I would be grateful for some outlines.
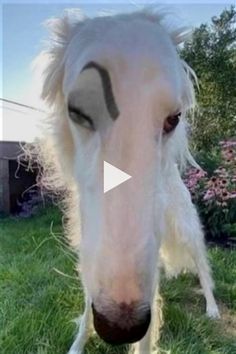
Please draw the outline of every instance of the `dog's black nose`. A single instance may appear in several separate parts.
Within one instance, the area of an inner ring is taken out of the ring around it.
[[[117,316],[114,316],[114,311],[112,315],[112,321],[107,310],[105,315],[98,312],[93,304],[92,305],[94,322],[94,326],[97,333],[104,341],[110,344],[116,345],[132,343],[136,342],[142,339],[146,333],[148,329],[150,323],[151,317],[151,312],[149,306],[139,309],[139,307],[135,310],[133,306],[129,305],[121,304],[118,311]],[[135,311],[139,311],[139,313],[135,314]]]

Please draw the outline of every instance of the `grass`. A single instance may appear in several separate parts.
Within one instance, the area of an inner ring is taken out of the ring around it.
[[[7,218],[0,220],[0,354],[65,354],[73,340],[76,325],[71,321],[83,312],[83,297],[80,284],[77,279],[74,264],[75,256],[66,248],[62,233],[61,220],[61,214],[54,208],[42,210],[39,215],[29,219],[11,219]],[[214,277],[216,284],[216,297],[221,309],[222,319],[218,321],[212,321],[206,318],[204,298],[199,292],[200,287],[197,278],[190,275],[181,275],[178,279],[168,280],[162,279],[161,292],[164,299],[164,325],[162,329],[160,344],[161,352],[170,351],[174,354],[231,354],[236,353],[236,251],[214,248],[209,251],[213,267]],[[123,354],[127,352],[125,347],[112,347],[105,344],[94,335],[86,347],[85,354]],[[50,227],[53,219],[53,233],[50,232]]]

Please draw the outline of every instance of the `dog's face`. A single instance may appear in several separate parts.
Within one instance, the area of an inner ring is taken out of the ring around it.
[[[60,108],[59,138],[57,144],[70,145],[69,154],[60,157],[70,161],[70,172],[79,187],[80,195],[80,208],[82,223],[82,236],[80,248],[80,256],[83,282],[92,302],[95,328],[102,338],[111,343],[133,342],[139,340],[146,332],[150,321],[152,300],[156,282],[158,252],[165,208],[165,178],[168,173],[168,164],[174,163],[172,147],[179,148],[178,138],[183,134],[183,116],[190,99],[188,91],[190,85],[171,38],[160,25],[139,16],[92,20],[79,28],[73,27],[73,32],[64,50],[63,61],[60,65],[60,80],[55,80],[60,86],[59,100],[57,104]],[[103,192],[103,164],[105,160],[132,176],[130,180],[105,194]]]

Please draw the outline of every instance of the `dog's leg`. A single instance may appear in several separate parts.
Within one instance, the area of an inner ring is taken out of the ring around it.
[[[158,353],[157,345],[158,339],[159,341],[160,328],[162,324],[162,304],[161,297],[160,297],[158,289],[157,289],[155,293],[154,299],[152,307],[152,316],[150,325],[146,335],[145,336],[142,340],[134,344],[131,348],[131,349],[130,353],[135,354],[154,354]]]
[[[212,279],[210,266],[208,262],[206,249],[204,241],[204,236],[199,218],[195,208],[190,199],[189,202],[186,206],[188,209],[188,222],[191,226],[191,231],[188,226],[185,230],[183,225],[187,225],[183,221],[182,224],[178,226],[180,230],[184,235],[184,237],[187,237],[186,242],[187,247],[189,250],[193,260],[196,266],[198,274],[203,291],[206,301],[206,312],[208,317],[213,318],[219,318],[220,316],[219,312],[213,293],[214,283]]]
[[[167,270],[172,267],[170,274],[176,274],[184,269],[191,269],[196,268],[199,276],[200,281],[206,301],[206,307],[207,315],[212,318],[219,318],[219,311],[213,295],[213,282],[209,265],[208,263],[202,228],[196,209],[192,202],[190,193],[184,184],[180,176],[177,166],[175,166],[169,175],[168,186],[168,204],[166,212],[166,230],[162,240],[161,254],[164,255],[163,260]]]
[[[220,318],[220,314],[213,293],[214,284],[211,275],[211,271],[208,262],[204,243],[203,242],[202,238],[199,238],[196,243],[196,247],[191,248],[191,253],[197,268],[198,273],[200,281],[206,301],[206,312],[208,317],[213,318]]]
[[[83,350],[85,345],[91,334],[92,330],[92,314],[91,303],[88,297],[89,296],[86,296],[85,305],[85,310],[80,320],[79,331],[75,338],[74,342],[69,351],[68,354],[83,354]]]

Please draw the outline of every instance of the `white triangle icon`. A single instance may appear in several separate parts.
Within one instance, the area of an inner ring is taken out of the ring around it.
[[[132,176],[129,175],[123,171],[115,167],[109,163],[105,161],[104,162],[104,193],[114,188],[131,178]]]

